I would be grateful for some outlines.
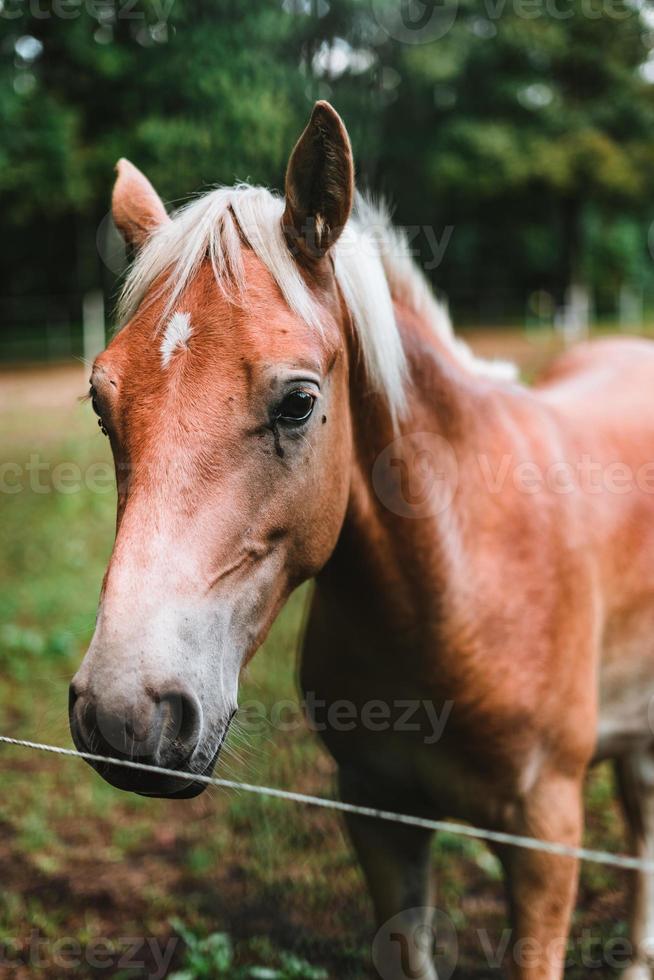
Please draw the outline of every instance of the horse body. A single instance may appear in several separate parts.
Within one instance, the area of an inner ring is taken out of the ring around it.
[[[215,191],[170,221],[150,184],[130,165],[122,163],[114,195],[114,217],[139,254],[126,288],[128,323],[95,363],[91,380],[94,405],[110,437],[119,476],[117,538],[103,587],[95,635],[71,689],[71,727],[78,747],[137,757],[186,772],[211,772],[235,710],[239,676],[294,586],[317,577],[303,644],[301,682],[311,714],[339,768],[342,795],[353,802],[428,816],[456,816],[484,826],[576,846],[582,841],[582,779],[593,758],[617,757],[621,789],[638,854],[654,848],[654,775],[649,700],[654,688],[654,474],[646,472],[654,442],[649,402],[654,370],[654,345],[625,340],[583,346],[562,357],[533,389],[488,376],[458,344],[407,255],[383,256],[379,243],[399,245],[386,230],[344,245],[352,205],[353,166],[347,134],[332,107],[319,103],[289,162],[285,203],[254,187]],[[559,980],[577,877],[576,861],[506,846],[497,850],[507,872],[514,932],[509,965],[516,980]],[[412,954],[412,976],[434,977],[430,951],[415,942],[419,927],[429,925],[429,832],[352,816],[348,825],[382,924],[389,920]],[[649,980],[654,946],[654,896],[647,878],[637,879],[630,980]],[[203,785],[108,768],[101,774],[116,785],[151,795],[194,796]],[[383,980],[406,980],[406,967],[392,943],[384,955]]]
[[[405,329],[404,340],[416,383],[406,432],[438,433],[433,463],[443,443],[454,448],[459,463],[458,486],[448,509],[417,520],[392,518],[369,483],[373,461],[393,436],[371,416],[355,443],[358,455],[348,515],[335,552],[319,578],[303,651],[302,684],[311,703],[355,702],[360,717],[369,701],[453,705],[437,745],[425,720],[411,736],[388,731],[385,746],[378,730],[325,731],[322,736],[340,764],[343,792],[352,802],[434,816],[456,816],[487,827],[579,844],[581,831],[579,796],[584,772],[591,759],[621,756],[621,768],[637,769],[635,802],[628,811],[641,853],[649,853],[641,812],[654,792],[647,764],[653,740],[651,706],[654,690],[654,502],[651,467],[654,345],[627,339],[591,344],[562,357],[533,390],[466,377],[432,337],[431,349]],[[559,936],[573,896],[572,869],[554,860],[550,869],[553,896],[540,882],[530,895],[529,936],[539,942],[545,965],[516,970],[516,976],[558,977],[559,953],[550,939]],[[424,833],[401,831],[394,889],[403,895],[399,907],[428,905],[427,879],[416,873],[414,851],[424,847]],[[387,865],[397,831],[349,821],[374,887],[376,865]],[[524,889],[542,857],[500,852],[516,888]],[[387,918],[399,904],[388,873],[377,889],[378,916]],[[651,899],[636,911],[635,933],[643,948],[652,916]],[[415,447],[410,436],[396,448],[410,470]],[[511,479],[526,464],[531,483]],[[489,486],[489,476],[503,470],[507,478]]]
[[[583,495],[586,547],[593,557],[600,608],[601,635],[598,642],[599,676],[599,716],[595,759],[616,757],[628,750],[644,750],[651,745],[653,720],[650,702],[654,692],[651,673],[654,656],[654,466],[654,443],[651,393],[654,380],[654,352],[650,341],[624,338],[580,346],[555,362],[541,383],[540,392],[557,413],[571,446],[572,460],[591,457],[606,478],[608,486],[596,483]]]

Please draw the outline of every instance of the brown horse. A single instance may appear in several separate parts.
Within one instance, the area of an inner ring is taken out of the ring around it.
[[[115,221],[137,253],[123,296],[124,327],[94,364],[90,390],[115,456],[119,491],[116,541],[102,589],[96,632],[71,689],[71,726],[77,746],[200,773],[211,772],[236,707],[239,675],[296,585],[317,578],[302,654],[301,682],[312,712],[327,711],[323,737],[339,766],[342,796],[348,801],[423,815],[459,817],[492,828],[575,845],[581,841],[583,776],[592,759],[614,757],[637,854],[654,856],[654,755],[649,706],[654,687],[654,450],[654,345],[633,338],[583,345],[566,354],[532,390],[499,376],[452,336],[447,319],[385,217],[354,198],[352,153],[344,126],[329,104],[319,102],[288,163],[285,200],[252,186],[214,190],[170,218],[148,181],[127,161],[120,162],[113,203]],[[510,847],[499,851],[507,876],[513,925],[510,971],[519,980],[560,978],[579,868],[572,859]],[[428,917],[430,832],[353,817],[348,825],[381,922],[396,916],[394,936],[413,948],[412,976],[435,977],[430,955],[412,941]],[[629,979],[650,978],[654,951],[654,882],[642,876],[636,883]],[[152,795],[190,797],[203,786],[114,768],[102,774],[117,786]],[[384,978],[407,975],[393,943],[381,968]]]

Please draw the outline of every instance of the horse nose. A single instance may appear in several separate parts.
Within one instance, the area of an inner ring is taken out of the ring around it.
[[[201,709],[197,697],[190,692],[171,686],[162,693],[143,691],[139,695],[113,703],[106,694],[99,696],[89,691],[81,691],[74,682],[70,685],[69,712],[71,731],[77,750],[172,768],[178,768],[191,757],[199,742],[201,731]]]

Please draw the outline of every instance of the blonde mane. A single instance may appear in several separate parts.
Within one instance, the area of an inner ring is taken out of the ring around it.
[[[282,232],[283,199],[264,188],[242,185],[218,188],[196,198],[177,211],[169,222],[156,229],[137,257],[125,281],[119,304],[119,321],[127,322],[156,281],[166,273],[165,288],[170,289],[164,317],[170,313],[208,255],[219,287],[242,297],[245,289],[242,249],[244,240],[271,273],[290,308],[309,325],[321,329],[321,313],[298,269]],[[478,374],[506,377],[515,373],[510,364],[477,360],[466,343],[454,335],[446,308],[435,298],[425,277],[412,259],[404,234],[392,226],[387,210],[358,195],[355,210],[333,250],[335,273],[356,329],[371,387],[385,396],[394,419],[401,416],[405,407],[406,360],[394,312],[395,300],[430,320],[437,335],[464,367]]]

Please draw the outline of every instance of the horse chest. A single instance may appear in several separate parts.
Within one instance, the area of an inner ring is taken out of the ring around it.
[[[371,794],[380,806],[423,810],[432,816],[451,816],[493,823],[504,806],[536,778],[542,755],[539,740],[527,745],[501,718],[491,738],[473,710],[458,710],[464,707],[435,687],[428,691],[407,683],[407,676],[399,677],[394,685],[371,679],[364,685],[353,671],[346,672],[337,657],[328,673],[322,671],[319,676],[305,666],[302,673],[305,700],[312,725],[341,768],[355,773],[362,785],[374,787]]]

